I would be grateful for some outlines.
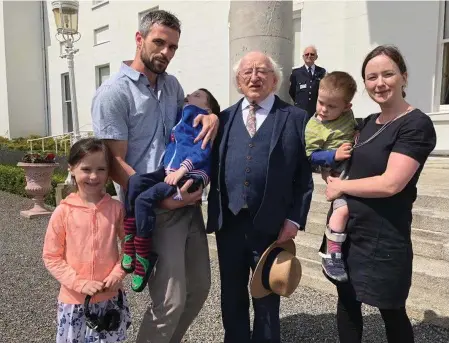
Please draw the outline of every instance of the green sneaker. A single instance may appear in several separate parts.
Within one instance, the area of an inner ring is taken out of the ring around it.
[[[133,257],[127,254],[123,254],[123,256],[121,262],[121,266],[123,270],[127,273],[132,273],[134,270],[134,265],[135,265]]]
[[[148,259],[142,257],[138,254],[136,254],[136,267],[132,279],[132,284],[131,286],[134,292],[140,292],[146,287],[148,280],[152,273],[154,267],[158,259],[158,255],[152,251]]]

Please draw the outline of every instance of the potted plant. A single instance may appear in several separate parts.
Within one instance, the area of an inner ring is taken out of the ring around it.
[[[21,216],[28,218],[50,215],[52,211],[46,208],[44,202],[44,198],[50,191],[52,187],[51,183],[53,171],[59,165],[55,161],[55,154],[51,153],[44,154],[30,153],[24,156],[21,162],[16,165],[23,168],[25,172],[26,185],[25,190],[28,195],[32,197],[34,205],[30,210],[22,211],[20,212]]]

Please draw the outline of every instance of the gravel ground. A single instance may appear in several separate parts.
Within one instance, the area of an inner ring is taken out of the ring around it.
[[[56,300],[59,285],[44,269],[41,257],[42,243],[48,219],[25,220],[19,216],[19,211],[30,207],[32,201],[0,191],[0,248],[2,259],[0,274],[2,278],[2,286],[0,290],[0,343],[17,343],[32,342],[49,343],[54,341],[55,330]],[[336,298],[304,287],[300,287],[291,298],[283,300],[281,307],[282,343],[307,342],[338,342],[334,318]],[[183,342],[188,343],[209,343],[222,342],[223,332],[221,324],[219,298],[219,277],[216,259],[212,256],[212,286],[209,298],[200,314],[189,330]],[[375,343],[385,342],[381,317],[375,309],[365,307],[365,321],[364,342]],[[417,322],[413,322],[417,343],[449,343],[449,331],[441,328]],[[129,331],[129,342],[134,342],[140,322],[148,300],[148,294],[144,292],[140,294],[128,292],[133,318],[133,324]]]

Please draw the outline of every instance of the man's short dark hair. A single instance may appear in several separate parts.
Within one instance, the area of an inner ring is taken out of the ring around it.
[[[173,14],[167,11],[161,10],[154,10],[156,11],[151,11],[144,16],[141,20],[139,27],[139,31],[144,38],[148,35],[153,25],[156,24],[162,25],[170,28],[176,31],[181,35],[181,23],[179,19]]]

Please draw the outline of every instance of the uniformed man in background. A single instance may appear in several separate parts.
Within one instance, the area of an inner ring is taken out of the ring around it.
[[[307,111],[309,118],[314,115],[316,109],[316,105],[318,94],[319,82],[325,75],[327,70],[314,64],[317,59],[318,57],[316,48],[313,46],[309,46],[305,48],[303,55],[303,59],[305,63],[302,67],[293,69],[290,79],[290,84],[289,93],[296,106]]]

